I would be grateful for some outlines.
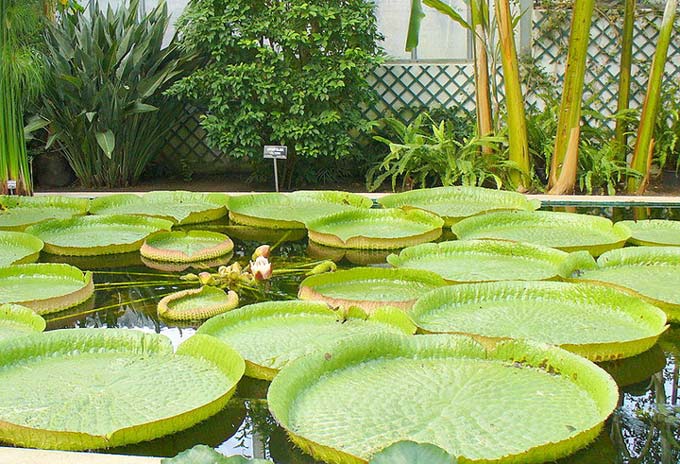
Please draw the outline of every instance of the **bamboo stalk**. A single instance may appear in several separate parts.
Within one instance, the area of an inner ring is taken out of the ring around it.
[[[475,70],[474,75],[475,83],[476,109],[478,133],[479,137],[488,135],[493,132],[490,87],[489,69],[487,47],[486,19],[484,12],[484,3],[486,0],[470,0],[471,16],[471,25],[474,38],[474,56]],[[490,146],[482,149],[484,153],[491,152]]]
[[[619,116],[616,121],[615,134],[615,140],[619,150],[618,155],[618,160],[625,160],[626,155],[627,137],[627,125],[625,119],[621,116],[629,107],[631,84],[632,49],[634,40],[633,36],[636,0],[625,0],[623,32],[622,33],[622,47],[619,80],[619,93],[617,103],[617,113]]]

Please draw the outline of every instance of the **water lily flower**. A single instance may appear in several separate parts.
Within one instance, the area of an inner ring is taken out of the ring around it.
[[[309,271],[306,275],[313,275],[320,274],[328,272],[333,272],[337,269],[337,265],[332,261],[326,260],[317,265]]]
[[[269,262],[267,258],[263,256],[258,256],[255,260],[250,262],[250,270],[257,281],[258,280],[267,280],[271,278],[273,272],[271,263]]]
[[[269,258],[271,248],[270,246],[265,244],[260,246],[256,248],[252,255],[251,259],[256,260],[260,257]]]
[[[199,282],[203,285],[210,285],[214,283],[214,280],[213,275],[207,272],[201,272],[198,274]]]

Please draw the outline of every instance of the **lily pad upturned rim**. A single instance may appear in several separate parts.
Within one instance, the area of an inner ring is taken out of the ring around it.
[[[680,221],[653,219],[636,221],[630,220],[620,221],[616,224],[622,224],[629,228],[632,234],[628,243],[641,246],[680,246]],[[649,229],[660,231],[666,230],[672,232],[677,238],[664,242],[647,240],[639,236],[638,233]]]
[[[146,238],[140,249],[140,253],[142,257],[158,261],[180,263],[187,263],[213,259],[230,253],[234,247],[234,243],[227,235],[216,232],[197,230],[192,230],[188,231],[181,231],[159,232],[151,235]],[[190,254],[178,249],[175,249],[170,246],[160,246],[159,243],[169,239],[174,240],[180,243],[184,241],[190,242],[194,239],[201,239],[213,241],[214,245],[203,249],[197,252]]]
[[[599,434],[605,421],[616,408],[619,398],[618,387],[612,378],[602,369],[582,357],[553,346],[515,340],[499,342],[493,348],[487,349],[469,337],[454,335],[433,335],[410,337],[383,335],[366,337],[356,336],[341,342],[325,353],[316,353],[294,361],[280,372],[269,388],[267,398],[270,411],[276,420],[287,432],[292,441],[309,454],[325,462],[340,464],[367,464],[368,458],[353,455],[323,443],[318,443],[299,434],[292,430],[290,418],[300,392],[305,391],[313,383],[323,380],[333,371],[345,371],[353,366],[379,359],[400,359],[409,357],[417,359],[459,357],[468,359],[475,358],[485,361],[493,360],[510,363],[514,366],[541,370],[552,375],[562,375],[589,393],[597,407],[599,422],[584,430],[574,430],[571,435],[558,442],[547,443],[508,455],[489,459],[475,460],[457,456],[465,462],[494,463],[540,463],[557,459],[568,455],[592,442]]]
[[[441,236],[444,222],[438,215],[417,209],[407,211],[396,208],[389,209],[373,209],[349,211],[328,215],[307,223],[309,239],[319,244],[331,247],[357,249],[390,249],[401,248],[435,240]],[[397,237],[380,237],[372,236],[362,233],[363,227],[362,223],[376,221],[392,221],[395,228],[398,221],[408,222],[422,226],[422,232],[406,236],[402,235]],[[342,237],[333,232],[334,224],[356,223],[356,233],[349,236]]]
[[[170,221],[153,217],[116,215],[91,215],[62,220],[52,220],[29,227],[25,231],[40,238],[45,244],[44,251],[52,254],[74,256],[92,256],[123,253],[139,250],[147,237],[153,233],[164,230],[169,231],[174,224]],[[67,246],[50,243],[50,234],[57,233],[68,234],[68,229],[84,227],[91,227],[94,233],[101,232],[100,228],[106,228],[107,225],[116,226],[129,226],[133,228],[144,228],[145,235],[135,241],[112,239],[108,245],[84,246],[77,244]]]
[[[68,264],[56,263],[34,263],[30,264],[15,265],[0,268],[0,280],[9,276],[24,276],[32,274],[43,275],[46,273],[61,276],[66,276],[75,281],[82,282],[82,287],[77,290],[67,294],[48,298],[38,298],[30,300],[8,302],[11,304],[16,304],[30,308],[39,314],[47,314],[57,312],[75,306],[88,300],[94,293],[94,284],[91,272],[84,272],[77,268]]]
[[[545,246],[523,242],[512,242],[492,239],[482,240],[459,240],[434,243],[427,243],[405,248],[397,254],[392,254],[387,257],[387,262],[397,268],[410,268],[409,262],[416,261],[429,257],[436,258],[444,256],[454,257],[464,255],[481,254],[489,256],[496,256],[501,255],[520,259],[524,257],[547,262],[555,267],[555,273],[545,279],[557,278],[561,275],[562,266],[569,256],[567,252]],[[481,280],[453,280],[441,275],[447,282],[456,283],[478,282]],[[521,275],[517,275],[511,280],[523,280]]]
[[[170,340],[166,336],[125,329],[64,329],[8,340],[0,343],[0,364],[4,367],[11,364],[25,362],[30,359],[38,359],[43,356],[53,358],[59,355],[95,354],[109,352],[133,352],[145,357],[152,353],[165,356],[186,356],[200,359],[212,365],[233,385],[222,394],[201,406],[175,415],[118,429],[105,435],[91,434],[86,432],[39,429],[0,420],[0,440],[21,446],[47,449],[80,450],[114,447],[149,440],[183,430],[217,413],[227,404],[244,372],[246,366],[240,355],[227,345],[213,337],[194,336],[182,343],[174,354]]]
[[[188,321],[203,320],[231,310],[237,307],[239,303],[239,298],[237,293],[231,290],[225,291],[219,288],[207,285],[196,289],[189,289],[183,290],[167,295],[160,300],[157,305],[157,312],[160,317],[167,320],[180,321]],[[189,312],[183,311],[175,311],[172,305],[188,300],[202,297],[208,297],[214,300],[210,305],[202,306],[196,311]]]
[[[406,310],[410,309],[421,295],[414,296],[412,299],[400,301],[382,301],[369,299],[359,300],[327,296],[315,289],[321,285],[337,283],[342,284],[353,281],[382,279],[389,280],[403,280],[426,284],[434,288],[447,285],[445,280],[437,274],[429,271],[403,268],[356,267],[349,269],[308,276],[299,284],[298,299],[312,301],[322,301],[332,307],[346,307],[357,306],[368,312],[384,306],[391,306]]]
[[[361,319],[387,325],[407,335],[414,335],[416,328],[409,317],[400,310],[392,307],[383,307],[370,314],[356,307],[352,307],[345,311],[340,311],[330,308],[325,302],[295,300],[285,300],[281,301],[271,301],[247,305],[214,317],[208,320],[198,329],[197,333],[213,336],[219,338],[239,351],[239,347],[229,343],[229,337],[223,338],[221,334],[230,328],[251,321],[307,315],[324,316],[335,321],[353,319]],[[266,380],[272,380],[280,370],[260,364],[242,353],[246,363],[246,376]]]
[[[39,257],[40,253],[44,247],[43,241],[33,235],[24,232],[12,231],[6,231],[0,230],[0,266],[15,264],[26,264],[35,262]],[[23,256],[11,262],[2,262],[2,251],[8,246],[12,246],[23,251]]]
[[[0,211],[0,230],[21,231],[32,225],[41,223],[48,220],[61,218],[65,215],[69,217],[87,215],[91,201],[85,198],[71,197],[55,195],[33,196],[18,196],[0,195],[0,206],[7,208],[9,217],[18,212],[20,216],[21,211],[29,211],[32,209],[41,209],[59,211],[63,211],[63,214],[54,214],[46,213],[46,217],[37,220],[17,220],[13,221],[8,224],[3,221],[3,215]]]
[[[584,282],[578,283],[539,281],[503,281],[499,282],[472,283],[442,287],[434,290],[421,297],[408,313],[424,333],[447,333],[471,336],[482,343],[495,343],[501,340],[511,339],[508,335],[495,333],[493,327],[487,324],[479,328],[474,332],[468,332],[462,329],[437,330],[423,321],[423,317],[444,306],[457,305],[475,306],[478,301],[481,308],[484,301],[499,301],[514,300],[523,302],[530,298],[540,301],[544,306],[546,325],[550,326],[550,309],[561,300],[573,302],[580,301],[582,312],[593,314],[594,306],[591,301],[597,300],[617,312],[627,315],[630,322],[636,322],[640,327],[640,336],[633,338],[622,338],[616,341],[606,340],[576,341],[559,343],[539,338],[529,340],[539,343],[556,344],[562,348],[596,362],[607,361],[635,356],[651,348],[668,327],[666,315],[661,309],[629,294],[609,287]],[[607,318],[602,318],[602,326],[609,328],[613,333],[616,329]],[[523,327],[527,326],[517,315],[512,320]],[[561,332],[560,327],[554,329]]]
[[[25,306],[14,304],[0,304],[0,326],[2,326],[4,321],[24,328],[26,333],[35,332],[43,332],[46,327],[46,323],[44,319],[33,310]]]
[[[441,187],[418,189],[386,195],[378,199],[378,203],[387,208],[415,208],[425,210],[438,215],[445,220],[445,226],[450,226],[464,218],[501,210],[521,210],[532,211],[540,208],[541,204],[540,200],[530,200],[521,193],[480,187],[462,186],[454,186],[450,187]],[[480,200],[493,206],[486,208],[480,207],[477,213],[470,215],[451,215],[438,211],[436,207],[429,207],[430,204],[445,201],[449,203],[462,202],[468,203]]]

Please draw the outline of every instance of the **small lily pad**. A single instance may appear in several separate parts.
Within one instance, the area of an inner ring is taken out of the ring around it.
[[[0,341],[37,332],[42,332],[46,326],[45,320],[29,308],[23,306],[10,304],[0,304]]]
[[[389,446],[372,457],[369,464],[456,464],[457,460],[440,447],[426,443],[418,443],[410,441],[399,441]]]
[[[235,292],[231,291],[226,292],[220,288],[209,286],[204,286],[198,289],[192,289],[180,291],[166,296],[159,301],[157,309],[159,316],[171,320],[188,321],[203,320],[233,309],[237,307],[239,302],[238,296]]]
[[[158,261],[184,263],[213,259],[230,253],[234,247],[232,240],[227,235],[208,231],[193,230],[189,231],[160,232],[150,236],[145,240],[140,250],[141,255],[146,258]]]
[[[160,464],[273,464],[272,461],[260,459],[250,459],[240,456],[232,456],[228,457],[219,453],[209,446],[203,445],[198,445],[179,454],[173,458],[162,459]]]
[[[630,229],[632,234],[629,242],[636,245],[649,246],[680,246],[680,221],[662,220],[654,219],[652,220],[630,221],[622,221],[618,223],[624,225]]]
[[[64,219],[87,214],[90,200],[82,198],[51,196],[36,197],[14,196],[0,196],[0,230],[7,230],[22,231],[28,226],[53,219]]]
[[[35,262],[39,256],[44,244],[40,239],[30,234],[20,232],[4,231],[0,231],[0,267],[7,266],[13,264],[22,264]]]

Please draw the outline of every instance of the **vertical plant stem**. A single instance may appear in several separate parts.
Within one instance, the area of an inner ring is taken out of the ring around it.
[[[513,171],[510,178],[514,188],[521,190],[526,190],[529,177],[530,164],[525,111],[520,79],[518,62],[513,30],[513,23],[511,15],[509,0],[496,0],[495,5],[501,49],[501,54],[505,87],[505,96],[507,111],[507,118],[509,145],[509,159],[517,164],[519,171]]]
[[[557,131],[549,178],[549,188],[554,187],[557,183],[561,173],[573,129],[580,125],[583,90],[590,28],[595,4],[595,0],[575,0],[572,10],[572,20],[563,90],[560,107]],[[576,180],[576,171],[572,179],[565,179],[566,184],[560,186],[569,190],[570,183],[572,190]],[[550,189],[548,193],[554,193]]]
[[[651,149],[653,142],[653,134],[659,103],[664,72],[670,40],[672,35],[677,6],[677,0],[667,0],[658,41],[652,64],[647,90],[644,102],[634,151],[630,167],[646,177],[648,172],[648,166],[651,162]],[[643,193],[646,187],[645,183],[638,177],[629,176],[627,183],[627,192],[632,193]]]
[[[475,86],[476,98],[476,109],[478,133],[479,137],[488,135],[493,131],[492,120],[490,86],[488,56],[487,47],[487,16],[485,6],[486,0],[471,0],[470,3],[471,12],[472,32],[474,36]],[[484,153],[489,152],[490,148],[483,148]]]
[[[629,107],[631,79],[631,72],[634,24],[636,0],[625,0],[624,19],[622,38],[622,47],[619,80],[619,92],[617,104],[617,113],[619,116],[616,121],[615,134],[615,139],[618,149],[618,160],[625,160],[626,156],[627,136],[627,125],[625,119],[621,116]]]

